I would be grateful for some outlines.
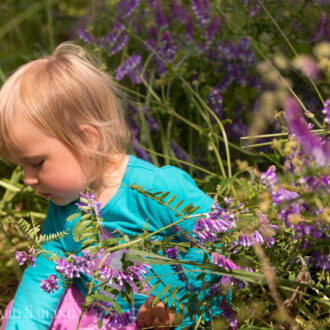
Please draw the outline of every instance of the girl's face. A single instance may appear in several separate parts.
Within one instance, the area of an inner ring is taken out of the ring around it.
[[[21,148],[24,151],[14,159],[14,162],[20,165],[24,170],[24,183],[34,188],[35,192],[49,199],[54,203],[58,205],[65,205],[79,198],[79,192],[84,192],[90,183],[86,171],[84,171],[84,161],[74,153],[64,144],[56,138],[48,136],[27,122],[23,123],[22,122],[15,125],[15,133]]]

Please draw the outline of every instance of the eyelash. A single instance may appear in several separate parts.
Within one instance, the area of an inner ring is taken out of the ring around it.
[[[44,160],[41,161],[36,164],[33,164],[32,166],[33,168],[37,168],[41,167],[44,162]]]

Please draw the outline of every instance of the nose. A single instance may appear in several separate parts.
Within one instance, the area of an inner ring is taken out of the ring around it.
[[[38,178],[33,173],[33,171],[28,171],[24,170],[24,184],[30,186],[34,186],[38,184]]]

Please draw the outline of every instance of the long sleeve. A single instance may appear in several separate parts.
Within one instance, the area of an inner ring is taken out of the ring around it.
[[[21,281],[18,287],[14,300],[14,302],[6,328],[6,330],[36,329],[40,330],[49,328],[52,322],[59,304],[65,292],[65,290],[59,280],[59,289],[53,293],[45,293],[40,287],[40,281],[47,279],[49,275],[56,274],[54,261],[49,261],[41,254],[36,260],[35,267],[30,266],[25,270]],[[61,225],[65,225],[65,219],[54,219],[54,205],[50,204],[43,227],[42,233],[47,234],[54,233],[60,230],[64,230],[69,228],[61,229]],[[64,252],[65,246],[65,239],[44,243],[43,248],[48,251],[56,253],[60,255]],[[72,224],[67,225],[72,226]]]

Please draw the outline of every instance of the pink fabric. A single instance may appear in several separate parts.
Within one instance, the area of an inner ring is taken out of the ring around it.
[[[72,287],[67,290],[60,304],[54,320],[49,330],[69,330],[76,329],[77,324],[81,313],[82,307],[81,307],[84,301],[84,297],[79,290],[74,284]],[[79,329],[84,330],[93,330],[97,329],[97,315],[95,311],[91,311],[83,314],[80,324]],[[6,326],[11,309],[13,304],[13,299],[7,307],[5,312],[3,321],[1,329],[4,330]],[[119,329],[124,330],[135,330],[140,329],[135,322],[129,326],[124,327]],[[104,324],[101,330],[108,329],[114,330],[119,328],[112,327],[107,329]]]

